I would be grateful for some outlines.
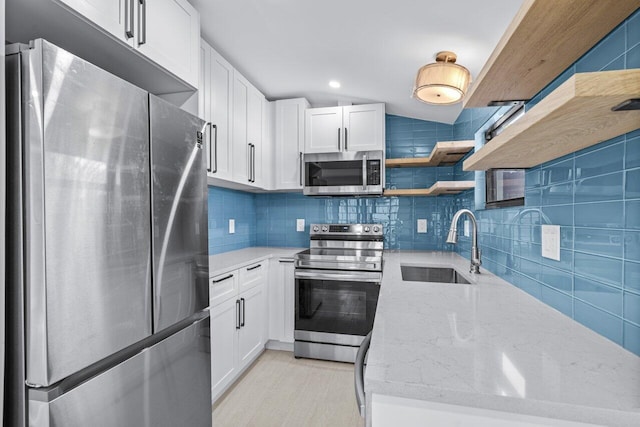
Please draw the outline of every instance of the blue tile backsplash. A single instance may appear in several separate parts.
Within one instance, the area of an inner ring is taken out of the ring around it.
[[[640,356],[640,230],[640,180],[640,130],[632,132],[528,170],[525,176],[525,207],[486,210],[477,208],[474,192],[469,190],[457,197],[461,205],[475,210],[480,222],[480,246],[483,251],[484,267],[558,310]],[[623,23],[527,104],[527,108],[533,106],[560,84],[576,72],[582,72],[640,67],[635,55],[640,45],[640,12],[636,11],[627,21]],[[540,257],[539,227],[546,223],[561,225],[561,261]],[[462,237],[456,251],[467,257],[470,250],[469,240]],[[466,174],[458,163],[455,168],[456,177]]]
[[[212,254],[253,246],[308,247],[310,223],[376,222],[385,225],[385,248],[404,250],[416,249],[457,251],[466,258],[470,252],[470,240],[461,236],[457,246],[445,244],[446,235],[453,213],[462,206],[474,210],[479,220],[479,239],[484,267],[552,307],[640,356],[640,131],[635,131],[528,170],[525,175],[525,206],[490,210],[475,207],[483,196],[484,174],[462,171],[462,161],[453,167],[386,169],[386,188],[425,188],[440,180],[476,180],[476,189],[452,196],[424,197],[338,198],[309,198],[296,193],[253,194],[213,187],[209,188],[209,249]],[[386,116],[386,142],[387,158],[428,156],[437,141],[473,139],[475,134],[497,110],[497,108],[464,109],[454,126],[390,115]],[[576,72],[632,68],[640,68],[640,12],[636,11],[633,15],[526,104],[529,109]],[[541,257],[541,224],[561,225],[561,245],[560,262]],[[417,234],[416,221],[419,217],[428,219],[428,233]],[[305,218],[305,232],[296,232],[296,218]],[[228,218],[236,219],[236,234],[228,234]]]

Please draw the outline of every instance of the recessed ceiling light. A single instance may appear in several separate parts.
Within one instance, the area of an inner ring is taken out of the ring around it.
[[[335,80],[331,80],[329,83],[329,86],[333,88],[340,88],[341,86],[340,82],[339,82]]]

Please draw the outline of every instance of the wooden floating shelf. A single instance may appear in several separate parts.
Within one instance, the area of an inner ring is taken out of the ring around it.
[[[503,35],[492,54],[472,85],[464,101],[464,108],[487,106],[491,101],[527,100],[533,97],[612,30],[640,6],[640,0],[526,0]]]
[[[456,163],[470,151],[474,148],[475,144],[474,140],[466,140],[462,141],[455,141],[437,142],[429,157],[416,158],[408,158],[388,159],[384,162],[386,167],[424,167],[453,165]]]
[[[439,181],[427,189],[385,189],[383,195],[386,196],[434,196],[448,194],[456,194],[475,187],[475,181]]]
[[[611,111],[613,107],[631,98],[640,98],[640,69],[623,70],[575,74],[551,93],[515,122],[471,156],[464,161],[463,170],[485,170],[493,168],[529,168],[640,128],[640,110],[624,111]]]

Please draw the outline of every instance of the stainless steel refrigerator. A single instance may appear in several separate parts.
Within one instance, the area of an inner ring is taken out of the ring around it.
[[[210,349],[208,299],[207,183],[203,139],[207,137],[205,122],[41,39],[28,45],[11,45],[6,57],[8,175],[7,328],[7,376],[5,380],[5,426],[211,426]]]

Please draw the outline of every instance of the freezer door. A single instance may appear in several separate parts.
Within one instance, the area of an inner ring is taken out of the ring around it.
[[[46,399],[36,400],[45,394],[30,390],[29,411],[29,425],[36,427],[107,427],[138,426],[142,427],[211,426],[210,349],[210,337],[209,320],[208,316],[86,382],[50,401]]]
[[[151,330],[150,176],[147,93],[43,40],[36,40],[32,48],[22,53],[22,89],[24,125],[24,177],[26,308],[27,384],[47,386],[149,335]]]
[[[206,165],[204,142],[206,137],[203,133],[205,122],[150,94],[149,98],[152,166],[153,261],[154,331],[159,331],[179,321],[208,306],[208,231]]]

